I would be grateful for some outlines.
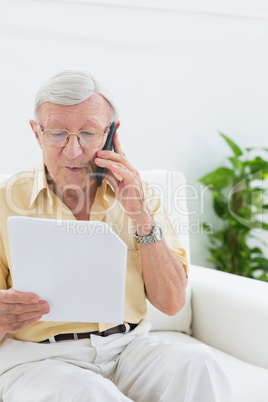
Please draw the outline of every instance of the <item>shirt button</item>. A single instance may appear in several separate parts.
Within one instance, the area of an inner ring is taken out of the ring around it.
[[[133,253],[133,257],[135,260],[138,256],[138,253],[136,252]]]

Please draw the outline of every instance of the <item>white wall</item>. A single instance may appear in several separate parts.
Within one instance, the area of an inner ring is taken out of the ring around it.
[[[204,219],[214,221],[209,202],[203,211],[198,178],[222,163],[230,151],[216,132],[222,131],[243,147],[250,146],[267,146],[268,111],[268,82],[267,78],[268,64],[268,4],[263,1],[205,1],[200,5],[200,1],[150,0],[113,0],[47,1],[2,0],[0,4],[0,102],[1,110],[0,159],[0,173],[12,173],[34,164],[41,155],[27,121],[32,117],[33,100],[37,89],[50,75],[62,69],[75,68],[89,70],[107,83],[117,100],[121,116],[120,134],[125,153],[134,166],[139,169],[158,168],[176,169],[184,172],[189,183],[198,190],[198,199],[188,201],[191,217],[191,258],[193,263],[206,264],[205,237],[197,234],[198,223]],[[194,194],[189,189],[189,196]]]

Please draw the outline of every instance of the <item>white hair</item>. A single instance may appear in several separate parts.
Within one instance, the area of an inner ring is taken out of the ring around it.
[[[86,100],[95,93],[102,95],[109,103],[111,107],[111,115],[110,117],[111,121],[118,121],[119,115],[118,110],[108,89],[97,79],[89,73],[85,71],[75,70],[64,70],[53,76],[43,84],[36,94],[34,110],[34,115],[37,122],[38,120],[38,114],[40,106],[45,102],[49,102],[61,105],[76,105]]]

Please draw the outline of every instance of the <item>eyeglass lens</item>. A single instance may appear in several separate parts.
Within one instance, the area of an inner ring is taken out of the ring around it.
[[[62,147],[66,145],[69,140],[70,135],[68,130],[50,129],[52,130],[44,130],[44,139],[47,145],[57,147]],[[77,134],[77,138],[80,145],[85,148],[95,148],[101,146],[103,139],[103,133],[93,133],[86,131],[81,131]]]

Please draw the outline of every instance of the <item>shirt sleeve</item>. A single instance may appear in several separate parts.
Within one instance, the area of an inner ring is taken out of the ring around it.
[[[159,224],[161,228],[166,242],[170,250],[181,262],[184,268],[187,278],[188,276],[188,270],[189,270],[186,252],[182,245],[176,232],[171,223],[160,198],[155,189],[152,185],[145,182],[143,182],[143,187],[146,200],[149,210],[153,217],[155,222]]]

